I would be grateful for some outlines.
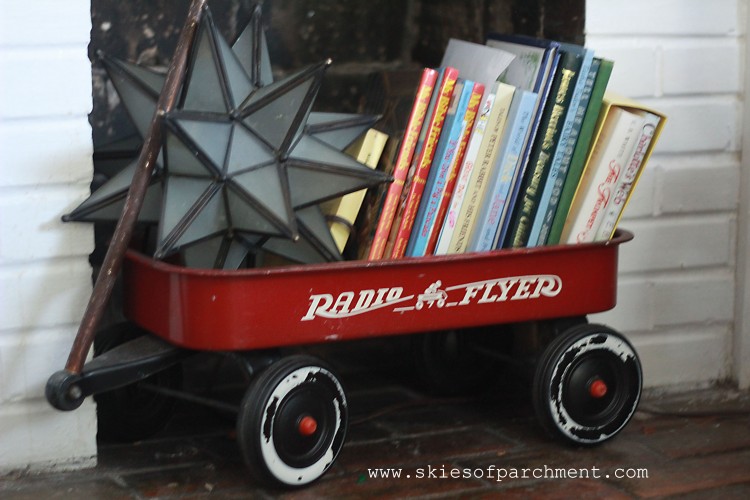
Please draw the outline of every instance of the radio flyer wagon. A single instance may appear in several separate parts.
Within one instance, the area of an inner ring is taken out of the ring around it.
[[[356,261],[267,269],[251,269],[231,271],[185,268],[128,251],[123,268],[126,317],[149,334],[93,357],[79,374],[61,371],[49,378],[47,398],[54,407],[68,411],[78,407],[86,396],[128,386],[153,375],[166,374],[186,356],[199,351],[242,353],[253,376],[239,408],[237,424],[239,446],[253,474],[266,482],[288,486],[306,485],[320,477],[332,464],[343,445],[349,412],[345,392],[334,370],[312,356],[297,354],[277,359],[267,357],[268,349],[391,336],[556,319],[567,325],[543,350],[538,360],[532,389],[535,412],[546,431],[575,445],[594,445],[612,438],[629,422],[639,401],[642,374],[635,348],[621,335],[608,327],[586,323],[585,315],[611,309],[616,303],[617,260],[619,245],[632,239],[632,234],[620,229],[610,241],[600,243],[503,250],[481,253],[372,262]]]
[[[127,249],[165,140],[171,140],[164,122],[194,88],[206,90],[207,85],[185,86],[189,57],[228,55],[227,45],[215,40],[202,46],[207,50],[192,50],[193,41],[207,32],[199,28],[207,0],[193,0],[144,140],[130,186],[65,369],[50,375],[46,389],[47,400],[59,410],[74,410],[90,395],[98,395],[99,411],[108,407],[141,422],[154,421],[165,415],[164,396],[178,396],[216,405],[220,403],[177,391],[179,362],[200,352],[226,352],[242,360],[252,379],[237,409],[238,443],[252,474],[263,481],[282,486],[303,486],[323,476],[343,447],[349,412],[346,395],[338,376],[326,363],[306,354],[280,356],[281,348],[417,333],[455,331],[461,337],[464,329],[557,319],[560,331],[539,356],[532,390],[535,408],[542,425],[554,435],[577,445],[594,445],[610,439],[626,425],[636,409],[641,389],[641,369],[635,350],[625,338],[608,327],[585,323],[585,315],[611,309],[616,303],[617,258],[619,246],[633,237],[624,230],[607,242],[372,262],[354,261],[270,269],[202,270],[156,260]],[[271,109],[287,118],[284,135],[274,130],[274,160],[289,152],[318,84],[301,87],[309,89],[294,112],[285,105]],[[97,332],[97,327],[118,275],[123,277],[126,326]],[[278,90],[251,97],[248,109],[227,108],[220,119],[226,124],[262,111],[257,123],[265,123],[270,97],[278,97]],[[261,46],[259,28],[253,37],[252,63],[256,80],[263,66],[258,56]],[[99,341],[94,358],[85,363],[95,332]],[[146,332],[132,340],[123,341],[134,332]],[[237,77],[240,65],[233,64],[231,74]],[[216,70],[227,70],[220,57]],[[234,93],[222,88],[222,99]],[[191,158],[188,151],[182,150],[182,159]]]

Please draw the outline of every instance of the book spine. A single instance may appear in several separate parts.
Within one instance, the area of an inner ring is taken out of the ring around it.
[[[476,124],[470,138],[464,159],[458,173],[454,190],[438,239],[435,251],[435,255],[444,255],[448,253],[453,235],[458,222],[458,218],[469,186],[469,182],[473,172],[491,111],[493,107],[496,96],[495,92],[491,92],[486,96],[482,104],[481,111],[476,120]]]
[[[586,112],[599,68],[599,61],[591,61],[587,68],[585,62],[581,69],[581,76],[583,83],[577,107],[568,111],[569,115],[573,113],[569,126],[570,130],[563,146],[561,142],[560,161],[554,176],[551,171],[542,195],[542,202],[537,212],[528,245],[541,246],[546,244],[558,204],[560,203],[560,195],[569,171],[575,148],[583,123],[583,118]]]
[[[497,92],[493,108],[488,123],[488,132],[484,135],[477,159],[477,163],[468,184],[467,194],[460,211],[457,225],[450,244],[449,253],[462,253],[467,250],[486,189],[491,168],[494,164],[499,150],[499,143],[505,127],[516,86],[500,83]]]
[[[445,71],[440,87],[436,90],[438,97],[435,108],[430,120],[424,144],[410,187],[404,206],[400,223],[397,230],[390,258],[399,258],[404,256],[405,251],[414,222],[417,209],[422,195],[432,162],[440,133],[445,119],[448,107],[458,76],[458,71],[448,66]]]
[[[532,92],[517,90],[508,120],[508,126],[503,137],[503,143],[492,171],[487,192],[483,201],[476,228],[473,232],[469,247],[469,251],[486,251],[494,248],[504,208],[518,165],[524,142],[528,131],[537,94]]]
[[[440,202],[444,193],[450,170],[458,151],[459,146],[465,125],[464,119],[473,89],[473,81],[459,81],[455,87],[447,116],[438,143],[433,164],[430,170],[424,192],[417,213],[414,226],[407,246],[406,255],[416,257],[425,256],[428,241],[436,223],[436,216]]]
[[[610,60],[601,59],[599,69],[577,141],[555,213],[546,242],[547,245],[554,245],[559,243],[564,225],[576,190],[580,180],[590,149],[600,111],[602,107],[602,100],[612,72],[614,63]]]
[[[640,171],[643,167],[644,158],[654,137],[655,131],[660,119],[657,115],[648,114],[644,123],[632,157],[617,184],[614,190],[614,194],[606,208],[599,231],[593,241],[602,241],[610,239],[627,201]]]
[[[605,125],[597,140],[590,162],[585,169],[571,212],[570,217],[563,231],[563,240],[567,243],[583,243],[592,242],[598,231],[606,206],[613,194],[613,189],[633,153],[644,120],[642,116],[626,111],[619,107],[610,108]]]
[[[400,195],[396,210],[383,254],[385,258],[390,258],[401,223],[404,214],[407,198],[411,189],[411,185],[414,180],[416,171],[420,162],[428,132],[430,125],[440,93],[439,88],[444,78],[446,69],[444,66],[437,69],[436,82],[432,92],[425,116],[417,141],[413,157],[408,170],[403,188]]]
[[[343,252],[351,233],[352,229],[365,197],[367,190],[363,189],[335,199],[320,205],[329,221],[329,228],[339,251]],[[374,129],[369,129],[362,139],[357,142],[355,146],[347,151],[355,157],[357,161],[372,169],[376,168],[388,138],[387,135]]]
[[[442,230],[454,191],[455,186],[457,182],[459,169],[464,160],[471,135],[476,119],[485,88],[483,84],[479,83],[475,83],[473,87],[463,122],[462,131],[458,149],[449,170],[445,188],[435,218],[435,224],[429,238],[425,251],[425,255],[431,255],[435,252],[439,237]]]
[[[539,93],[528,135],[519,164],[518,174],[512,185],[510,194],[502,217],[495,247],[499,249],[507,246],[508,234],[510,230],[518,199],[522,194],[521,190],[530,164],[533,148],[542,125],[542,117],[551,92],[552,86],[561,55],[558,51],[558,46],[545,51],[545,59],[549,59],[549,67],[540,77],[538,84]]]
[[[394,181],[389,186],[367,260],[377,260],[383,258],[385,247],[388,239],[409,168],[413,157],[416,145],[435,84],[437,76],[437,71],[427,68],[423,72],[416,94],[412,110],[404,134],[393,174]]]
[[[574,85],[578,69],[580,65],[580,56],[567,52],[562,54],[559,67],[551,93],[552,100],[547,104],[540,128],[540,133],[536,139],[528,170],[525,175],[519,196],[514,209],[513,222],[507,237],[506,246],[513,247],[525,247],[528,242],[532,225],[534,220],[543,188],[550,168],[556,145],[562,132],[562,127],[565,113],[574,89]]]
[[[580,126],[576,126],[576,120],[581,121],[584,113],[581,105],[587,85],[589,96],[594,77],[589,78],[591,66],[593,62],[593,51],[586,49],[575,81],[575,86],[566,112],[562,130],[555,151],[547,178],[539,201],[539,205],[530,232],[527,246],[537,246],[545,243],[549,228],[549,224],[545,225],[545,221],[551,222],[562,185],[566,174]],[[550,212],[548,221],[548,212]]]
[[[385,199],[390,183],[380,184],[376,189],[371,189],[366,192],[364,201],[354,225],[353,242],[348,243],[357,260],[366,260],[369,255],[378,221],[382,212]],[[385,146],[380,158],[377,168],[390,178],[393,179],[393,173],[403,134],[399,138],[388,134]]]

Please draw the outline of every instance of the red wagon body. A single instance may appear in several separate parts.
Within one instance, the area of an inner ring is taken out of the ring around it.
[[[633,237],[631,233],[621,231],[611,240],[603,243],[508,250],[464,255],[375,262],[349,262],[270,269],[227,271],[187,268],[157,261],[133,252],[128,254],[125,268],[126,314],[131,320],[177,346],[201,350],[244,350],[353,339],[583,315],[607,310],[615,306],[618,246]]]

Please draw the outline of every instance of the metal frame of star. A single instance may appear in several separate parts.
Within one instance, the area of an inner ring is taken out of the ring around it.
[[[253,19],[231,48],[218,32],[207,8],[192,51],[188,72],[177,111],[164,118],[165,138],[162,168],[156,173],[147,197],[148,203],[142,218],[153,219],[155,206],[161,201],[160,233],[156,257],[163,257],[182,248],[219,237],[245,243],[259,238],[235,238],[235,233],[266,235],[258,241],[266,242],[270,236],[294,239],[297,235],[297,211],[338,196],[387,181],[384,175],[366,168],[340,151],[371,125],[377,117],[336,113],[309,113],[328,62],[309,67],[277,83],[271,83],[270,63],[256,8]],[[105,59],[109,71],[137,128],[142,131],[147,109],[156,99],[156,90],[164,79],[158,74],[135,65]],[[68,220],[88,220],[112,217],[114,211],[109,205],[120,205],[132,167],[128,167],[68,216]],[[310,231],[306,229],[302,235],[327,261],[340,258],[326,231]],[[312,211],[305,210],[307,226],[320,227],[317,223],[309,224]],[[158,200],[159,182],[164,184],[164,200]],[[251,55],[251,61],[239,58],[238,54]],[[215,262],[226,262],[225,258],[218,257]]]

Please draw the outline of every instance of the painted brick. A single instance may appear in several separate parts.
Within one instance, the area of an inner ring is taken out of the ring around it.
[[[16,331],[13,335],[8,332],[0,333],[0,375],[4,383],[0,386],[0,404],[28,399],[40,398],[44,396],[45,385],[50,374],[64,367],[78,326],[71,326],[65,329]]]
[[[617,304],[612,310],[590,316],[591,322],[606,324],[621,332],[642,331],[653,329],[654,323],[654,287],[652,282],[641,277],[633,277],[625,276],[618,278],[617,289]]]
[[[739,198],[740,165],[736,157],[707,155],[699,158],[682,157],[663,160],[658,171],[657,213],[670,214],[715,211],[736,211]]]
[[[742,32],[745,17],[739,16],[738,0],[587,0],[586,5],[586,34],[629,35],[663,34],[668,35],[730,35]]]
[[[740,67],[737,62],[741,60],[741,48],[737,39],[721,39],[717,42],[691,41],[677,45],[671,44],[662,47],[662,90],[665,95],[723,93],[737,93],[742,91],[742,83]]]
[[[6,46],[83,43],[87,45],[90,40],[90,0],[67,0],[63,2],[56,0],[36,0],[32,2],[20,2],[16,0],[0,0],[0,10],[3,14],[0,18],[0,46]],[[33,22],[33,29],[29,26]]]
[[[58,116],[84,116],[92,109],[91,86],[91,68],[85,45],[64,48],[0,50],[0,65],[3,69],[0,73],[0,117],[7,118],[47,117]]]
[[[654,387],[672,385],[688,386],[694,384],[723,380],[728,374],[727,361],[729,353],[730,329],[729,325],[701,325],[691,329],[683,327],[673,330],[658,330],[647,332],[627,334],[640,356],[643,369],[645,387]]]
[[[20,279],[18,273],[23,271],[17,268],[0,268],[0,319],[0,330],[19,328],[23,326],[23,316],[22,312],[24,306],[22,294],[17,293]]]
[[[646,278],[641,275],[626,275],[618,278],[618,288],[617,305],[612,310],[592,316],[592,321],[603,322],[623,332],[643,332],[659,327],[682,325],[693,323],[727,323],[732,320],[734,305],[733,293],[734,279],[729,269],[725,268],[714,271],[697,271],[655,275]]]
[[[620,253],[619,268],[621,272],[637,272],[667,270],[682,270],[694,268],[729,265],[733,263],[733,251],[736,244],[734,230],[736,222],[733,216],[721,214],[716,215],[688,217],[667,217],[655,219],[628,220],[626,228],[635,233],[635,239],[623,246]]]
[[[46,376],[63,366],[75,330],[91,291],[91,271],[87,257],[93,247],[93,232],[91,226],[63,226],[59,217],[87,196],[91,172],[91,133],[87,122],[91,104],[91,68],[87,53],[90,39],[90,0],[31,0],[24,2],[0,0],[0,227],[0,469],[23,468],[30,464],[89,460],[96,454],[96,417],[94,405],[89,399],[76,412],[57,412],[42,397]]]
[[[654,50],[654,44],[659,42],[648,39],[638,39],[634,41],[617,39],[613,40],[605,37],[588,37],[585,45],[594,50],[597,56],[609,59],[614,62],[613,71],[608,84],[608,89],[629,97],[634,98],[659,95],[660,91],[658,78],[659,72],[658,52]]]
[[[55,410],[44,400],[39,399],[10,405],[3,405],[0,409],[0,442],[0,469],[25,468],[28,464],[44,462],[57,466],[72,461],[80,461],[79,465],[94,465],[96,452],[96,429],[95,408],[89,397],[78,410],[70,412],[62,412]]]
[[[658,280],[654,285],[654,299],[655,322],[656,326],[676,325],[693,323],[722,322],[727,323],[732,321],[734,309],[734,278],[731,272],[726,268],[717,272],[703,273],[681,273],[677,276]]]
[[[0,303],[2,318],[0,325],[0,335],[17,335],[16,329],[34,329],[65,325],[78,324],[91,292],[91,269],[86,259],[61,259],[56,261],[45,261],[30,263],[26,265],[0,267],[0,277],[1,293],[4,299]],[[4,297],[11,297],[7,302]]]
[[[68,256],[80,256],[90,254],[93,249],[93,225],[85,223],[63,223],[59,217],[71,210],[86,197],[89,191],[87,183],[53,188],[21,188],[10,190],[0,200],[0,212],[4,214],[0,221],[0,231],[4,236],[0,242],[0,263]]]
[[[657,102],[649,101],[647,102],[665,113],[668,119],[655,150],[662,153],[682,153],[738,151],[740,142],[740,125],[742,106],[737,97],[704,97],[685,99],[664,99]]]
[[[93,169],[92,156],[93,150],[90,125],[85,117],[49,121],[36,119],[4,122],[0,123],[0,149],[3,155],[3,174],[0,185],[7,186],[38,185],[41,180],[47,183],[90,183]],[[29,147],[29,140],[35,140],[34,147]]]

